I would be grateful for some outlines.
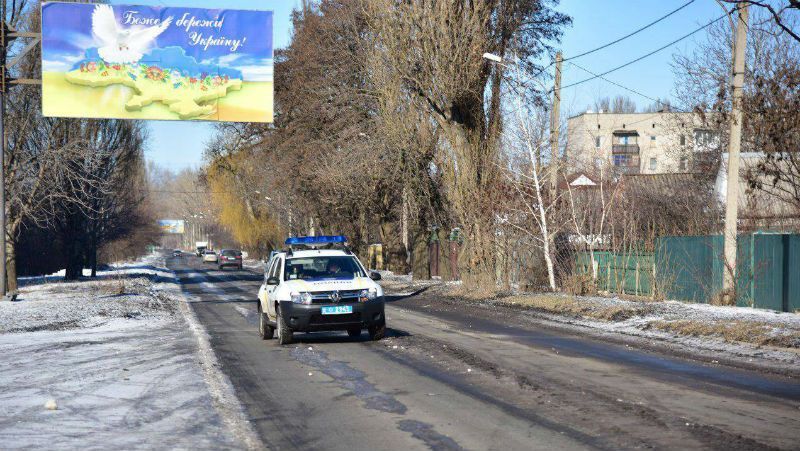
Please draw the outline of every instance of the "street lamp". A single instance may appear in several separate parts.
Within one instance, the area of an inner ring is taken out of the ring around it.
[[[496,63],[500,63],[504,60],[500,56],[487,52],[481,56],[485,59],[492,61]]]

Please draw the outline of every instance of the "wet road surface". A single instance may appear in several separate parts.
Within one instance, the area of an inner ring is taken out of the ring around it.
[[[388,338],[380,342],[369,342],[365,333],[355,341],[343,333],[295,334],[296,343],[280,348],[275,340],[264,341],[257,335],[256,296],[263,275],[251,271],[219,270],[192,257],[168,258],[168,266],[176,272],[196,314],[207,329],[217,356],[265,445],[275,449],[579,449],[659,448],[734,449],[794,448],[800,436],[800,383],[796,380],[686,360],[607,343],[576,335],[498,321],[464,309],[438,308],[435,299],[394,298],[387,304]]]

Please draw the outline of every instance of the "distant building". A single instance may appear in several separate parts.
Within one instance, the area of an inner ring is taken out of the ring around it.
[[[712,165],[720,147],[720,135],[699,114],[667,112],[643,113],[609,113],[588,111],[568,119],[567,140],[565,157],[569,166],[575,171],[596,169],[610,166],[620,174],[655,174],[689,172],[703,170],[703,165]]]
[[[719,205],[725,204],[727,188],[727,128],[721,132],[710,120],[714,116],[695,113],[666,112],[644,113],[610,113],[588,111],[568,119],[565,156],[568,174],[597,174],[610,169],[613,179],[622,181],[625,189],[641,192],[647,191],[668,198],[681,190],[695,191],[710,189]],[[741,160],[739,199],[740,230],[800,230],[800,219],[795,206],[751,187],[746,176],[749,171],[755,170],[764,157],[763,153],[742,149]],[[769,177],[762,176],[763,184],[773,183]]]

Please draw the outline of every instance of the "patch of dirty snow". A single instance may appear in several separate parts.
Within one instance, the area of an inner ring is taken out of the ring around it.
[[[211,379],[222,373],[208,356],[211,347],[198,345],[199,324],[188,317],[189,309],[176,284],[174,273],[166,269],[157,254],[138,261],[118,264],[99,272],[97,279],[67,282],[57,280],[58,276],[28,279],[20,291],[18,301],[0,303],[0,446],[4,449],[36,448],[59,449],[249,449],[261,447],[251,440],[245,440],[219,410],[218,387]]]

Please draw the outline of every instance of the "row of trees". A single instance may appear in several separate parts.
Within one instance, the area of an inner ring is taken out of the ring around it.
[[[6,97],[6,149],[5,160],[7,229],[6,234],[8,256],[7,269],[9,288],[15,289],[17,274],[41,274],[64,268],[68,278],[80,277],[84,267],[90,267],[94,275],[100,260],[121,258],[143,250],[143,244],[155,240],[157,231],[146,208],[145,173],[143,151],[147,133],[141,123],[133,121],[46,118],[40,114],[41,95],[39,87],[23,86],[11,89]],[[6,22],[18,30],[37,31],[40,23],[38,2],[19,0],[6,3]],[[40,55],[38,49],[25,56],[13,75],[25,78],[41,78]],[[12,46],[11,53],[20,49]]]
[[[502,191],[501,154],[504,111],[501,105],[506,73],[481,58],[484,51],[506,56],[517,55],[529,74],[544,69],[531,62],[548,53],[569,19],[554,11],[551,1],[412,2],[324,0],[312,5],[306,4],[294,17],[294,37],[290,46],[276,56],[276,122],[274,127],[221,126],[218,141],[209,148],[209,179],[225,174],[231,179],[224,185],[244,201],[252,220],[274,221],[278,234],[320,231],[347,233],[357,246],[382,241],[390,266],[399,270],[410,269],[426,244],[430,228],[461,226],[466,236],[461,273],[469,279],[494,275],[495,247],[495,219]],[[542,101],[542,92],[528,85],[529,93]],[[262,247],[267,248],[275,242],[263,236]],[[259,193],[268,193],[271,200],[259,199]]]
[[[276,121],[274,126],[220,125],[216,140],[208,147],[205,174],[224,225],[252,249],[264,252],[277,246],[282,236],[309,232],[346,233],[361,250],[372,242],[382,242],[390,269],[426,274],[427,246],[435,231],[459,227],[464,244],[458,259],[460,273],[468,283],[524,284],[554,288],[565,283],[575,248],[606,248],[632,252],[651,248],[655,237],[665,234],[718,233],[722,218],[708,176],[681,175],[663,185],[638,185],[619,176],[608,163],[582,169],[596,182],[592,189],[572,187],[572,162],[552,160],[549,146],[547,70],[536,63],[550,55],[569,18],[555,11],[556,2],[537,0],[460,2],[394,2],[390,0],[321,0],[304,6],[293,15],[294,35],[289,47],[276,53]],[[708,92],[727,97],[730,56],[701,50],[703,45],[719,46],[715,33],[731,38],[714,26],[696,54],[676,55],[679,100],[684,111],[714,112],[721,130],[726,123],[725,100],[709,103]],[[760,132],[755,123],[764,125],[790,108],[776,109],[771,102],[797,94],[789,73],[793,59],[786,59],[780,77],[764,72],[760,85],[778,82],[781,87],[750,89],[753,115],[748,139],[767,139],[775,146],[770,154],[784,162],[791,141],[774,139],[784,128]],[[763,32],[750,41],[778,48],[790,41],[773,20],[757,23]],[[624,112],[636,110],[630,98],[604,99],[596,106]],[[515,64],[494,64],[481,57],[487,51]],[[654,103],[648,110],[670,110],[667,101]],[[761,190],[770,171],[766,166],[760,169]],[[779,127],[795,127],[796,113]],[[718,55],[715,66],[702,59]],[[796,185],[796,175],[784,175]],[[784,190],[785,182],[771,184]]]

